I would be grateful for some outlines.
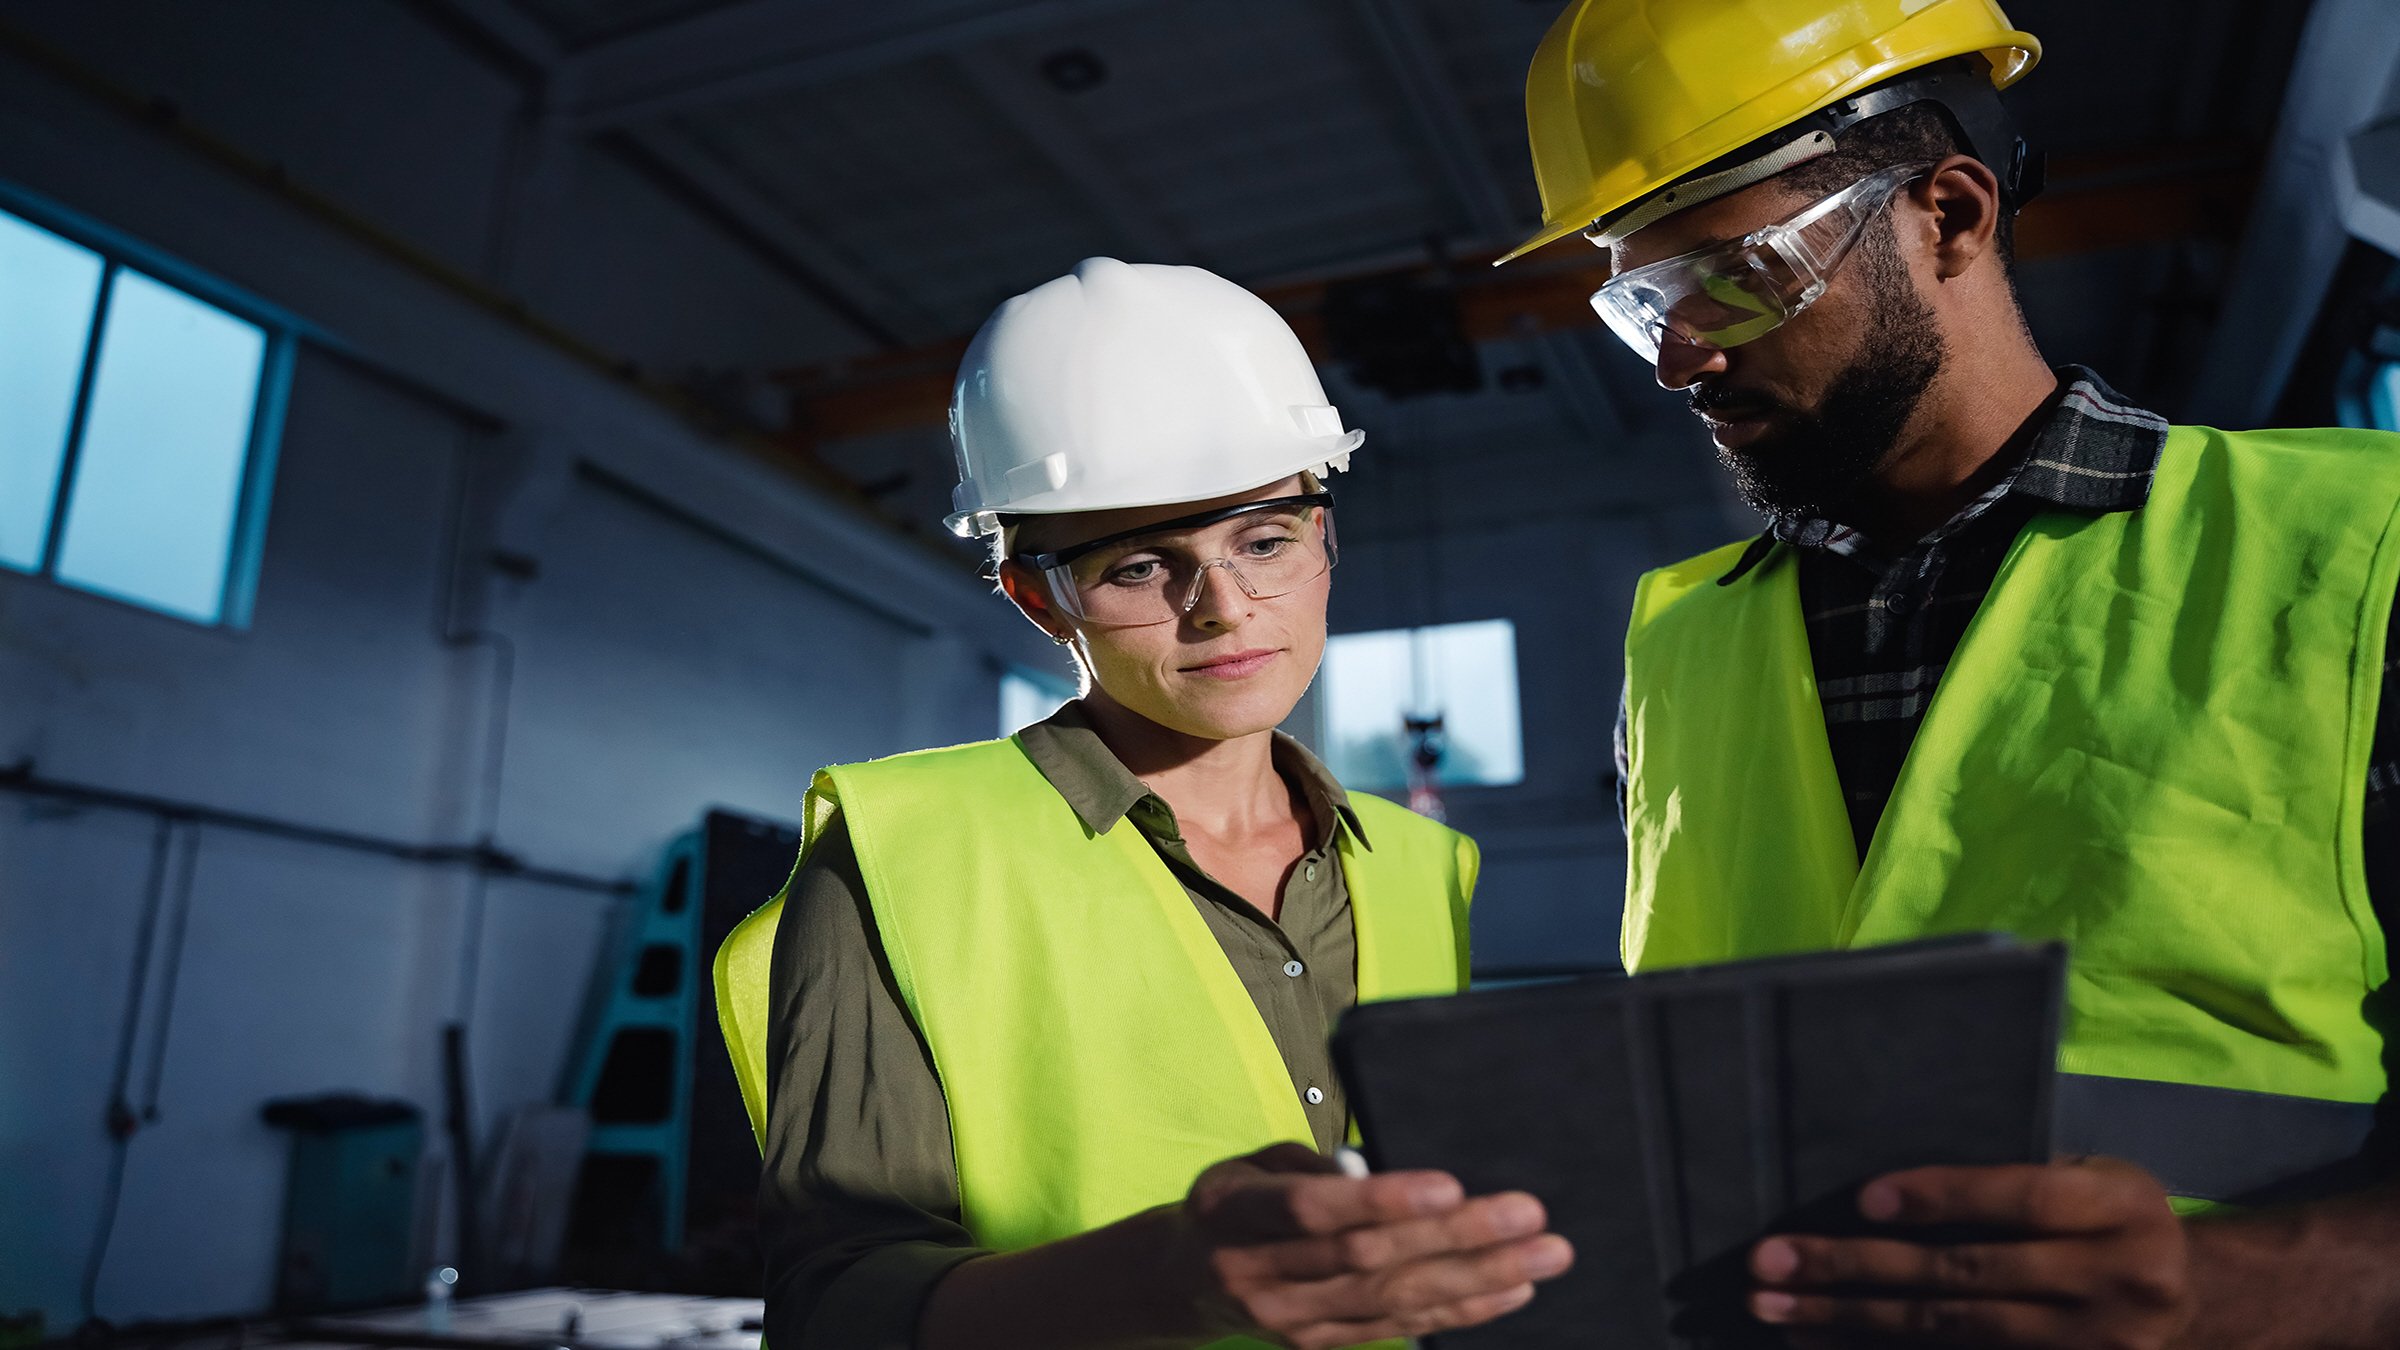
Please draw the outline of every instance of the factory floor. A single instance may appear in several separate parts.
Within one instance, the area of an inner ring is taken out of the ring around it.
[[[454,1350],[759,1350],[763,1302],[759,1299],[553,1287],[458,1300],[449,1304],[418,1304],[368,1312],[244,1322],[195,1334],[127,1337],[125,1344],[149,1350]]]

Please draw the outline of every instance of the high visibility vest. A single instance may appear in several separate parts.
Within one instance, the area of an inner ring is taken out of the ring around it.
[[[1181,1198],[1207,1166],[1283,1141],[1308,1141],[1313,1134],[1283,1058],[1235,969],[1183,886],[1129,820],[1093,834],[1011,738],[832,768],[819,773],[806,799],[803,861],[838,809],[854,847],[894,983],[930,1050],[949,1111],[964,1226],[978,1245],[1005,1252],[1064,1238]],[[1341,831],[1338,844],[1356,935],[1360,1001],[1450,993],[1465,986],[1469,903],[1479,860],[1473,841],[1384,800],[1350,795],[1372,850]],[[754,1127],[763,1135],[768,965],[781,896],[737,927],[716,960],[719,1011]]]
[[[2132,513],[2038,516],[2021,531],[1937,687],[1864,859],[1859,858],[1830,753],[1789,549],[1725,586],[1738,544],[1643,578],[1627,642],[1629,857],[1622,954],[1632,970],[1987,930],[2069,942],[2072,956],[2058,1117],[2061,1151],[2116,1154],[2150,1167],[2179,1197],[2259,1200],[2332,1178],[2361,1143],[2387,1079],[2361,1003],[2387,976],[2385,937],[2370,905],[2361,855],[2361,812],[2400,554],[2392,529],[2400,496],[2400,437],[2349,431],[2224,432],[2179,426],[2167,438],[2148,505]]]

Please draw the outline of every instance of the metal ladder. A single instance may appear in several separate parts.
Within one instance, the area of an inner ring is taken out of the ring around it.
[[[615,939],[615,956],[595,983],[575,1055],[568,1065],[559,1100],[586,1108],[592,1120],[585,1160],[614,1159],[651,1172],[660,1219],[658,1237],[663,1251],[677,1252],[684,1244],[689,1161],[688,1140],[699,989],[707,970],[701,950],[703,865],[701,834],[693,830],[677,837],[665,850],[650,882],[635,895]]]

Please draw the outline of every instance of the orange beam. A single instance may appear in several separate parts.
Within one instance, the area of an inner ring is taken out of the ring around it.
[[[2019,260],[2078,255],[2123,247],[2198,238],[2234,239],[2242,226],[2259,177],[2259,155],[2252,147],[2208,145],[2061,160],[2053,168],[2054,187],[2025,210],[2016,227]],[[969,339],[963,337],[906,351],[863,357],[855,361],[776,372],[775,379],[791,391],[792,439],[802,445],[943,423],[955,372]],[[1479,343],[1599,323],[1586,298],[1610,275],[1600,254],[1563,247],[1503,270],[1488,267],[1492,254],[1459,259],[1447,269],[1466,337]],[[1284,286],[1259,292],[1289,321],[1313,358],[1327,360],[1320,314],[1327,290],[1337,281]],[[1346,280],[1391,279],[1443,284],[1433,267],[1422,266],[1363,274]]]

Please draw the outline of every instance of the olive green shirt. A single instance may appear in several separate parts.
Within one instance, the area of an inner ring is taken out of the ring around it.
[[[980,1254],[962,1225],[947,1106],[927,1048],[893,982],[848,832],[837,815],[792,881],[776,934],[771,966],[767,1122],[759,1210],[766,1261],[766,1341],[775,1350],[834,1345],[850,1350],[907,1350],[931,1287],[958,1263]],[[1319,1149],[1330,1152],[1346,1135],[1349,1113],[1326,1044],[1335,1018],[1355,1002],[1355,933],[1335,840],[1346,829],[1363,848],[1368,842],[1338,782],[1303,746],[1277,732],[1273,758],[1279,774],[1302,791],[1314,818],[1312,847],[1286,877],[1276,921],[1211,877],[1192,859],[1170,808],[1110,752],[1074,701],[1020,735],[1027,756],[1088,827],[1100,833],[1126,820],[1146,838],[1183,885],[1246,987],[1286,1063]]]

